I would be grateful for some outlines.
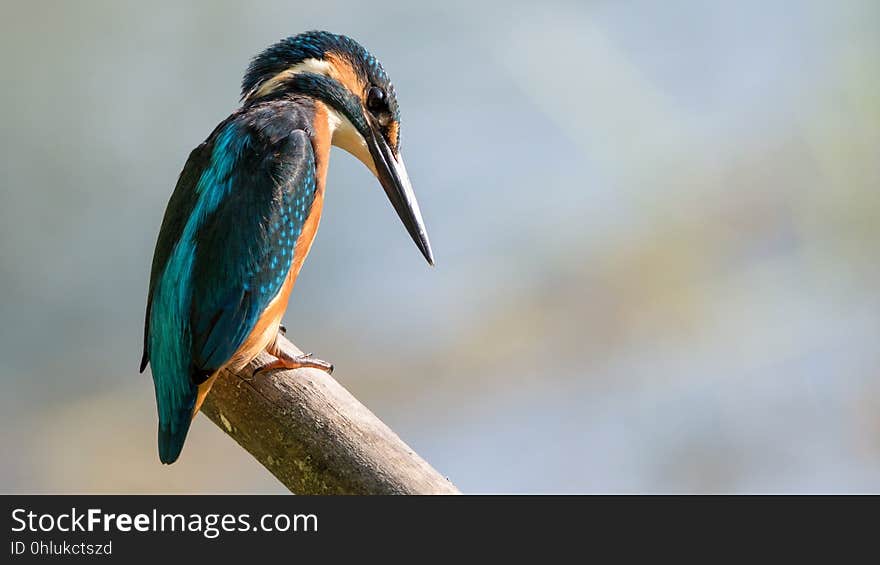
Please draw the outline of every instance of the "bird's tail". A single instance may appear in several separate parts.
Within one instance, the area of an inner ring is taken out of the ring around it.
[[[159,401],[158,449],[161,462],[165,464],[171,464],[177,460],[181,452],[191,425],[197,394],[197,387],[193,385],[184,391],[178,390],[179,394],[166,396]]]
[[[191,421],[191,416],[187,413],[185,418],[178,421],[177,426],[163,426],[160,422],[158,433],[158,445],[160,461],[165,464],[170,464],[175,462],[178,458],[184,445]]]
[[[179,456],[186,438],[192,420],[201,407],[206,397],[219,373],[219,371],[206,378],[206,374],[200,372],[190,379],[200,383],[191,389],[192,394],[184,396],[183,408],[175,412],[179,417],[174,420],[175,424],[163,426],[161,416],[159,430],[159,446],[160,460],[167,464],[173,463]]]

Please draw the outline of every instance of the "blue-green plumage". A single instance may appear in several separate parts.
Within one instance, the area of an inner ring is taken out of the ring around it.
[[[314,156],[309,134],[311,103],[307,100],[275,100],[247,107],[227,119],[189,158],[167,209],[154,258],[147,314],[143,366],[151,362],[159,415],[160,460],[167,463],[176,460],[189,427],[199,384],[228,362],[250,334],[264,309],[281,289],[293,259],[295,245],[311,207],[316,187]]]

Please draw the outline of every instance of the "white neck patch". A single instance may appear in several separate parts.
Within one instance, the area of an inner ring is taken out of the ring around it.
[[[328,61],[311,58],[302,61],[282,71],[263,83],[248,96],[248,98],[253,96],[260,97],[270,93],[276,89],[280,83],[300,73],[309,73],[327,76],[331,76],[332,66]]]

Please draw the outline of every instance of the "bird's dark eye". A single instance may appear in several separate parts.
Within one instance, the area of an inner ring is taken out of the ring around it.
[[[375,115],[376,115],[387,110],[387,103],[385,93],[380,87],[372,86],[369,90],[367,96],[367,108]]]

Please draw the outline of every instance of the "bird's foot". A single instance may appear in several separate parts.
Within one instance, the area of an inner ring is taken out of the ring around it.
[[[297,356],[291,356],[279,351],[273,354],[278,358],[276,360],[268,363],[256,369],[253,374],[256,375],[268,371],[286,369],[313,368],[332,374],[334,367],[331,363],[313,357],[311,353]]]

